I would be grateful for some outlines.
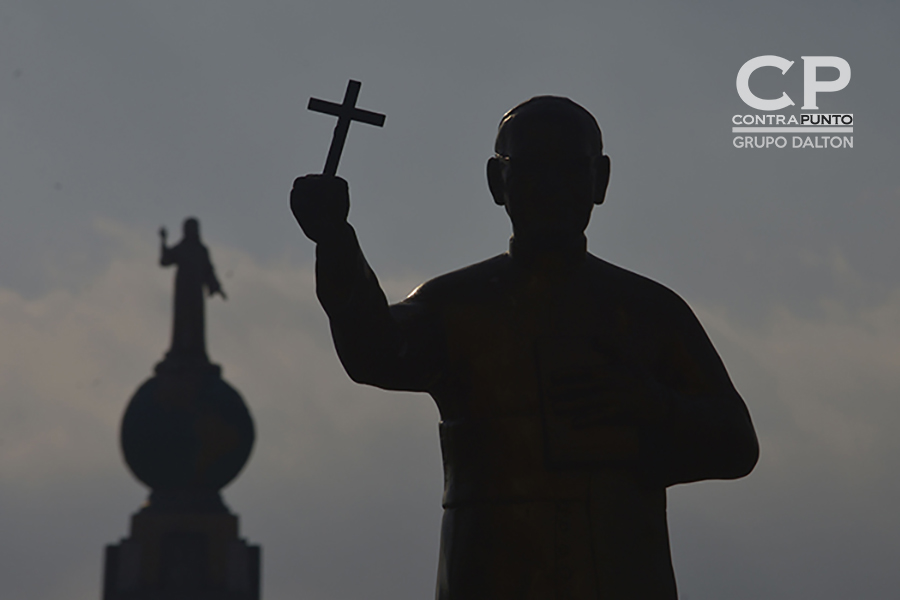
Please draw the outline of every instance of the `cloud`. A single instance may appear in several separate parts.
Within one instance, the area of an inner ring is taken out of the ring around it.
[[[900,495],[896,474],[900,458],[900,446],[894,434],[900,411],[900,293],[895,291],[875,306],[851,309],[835,301],[824,300],[817,317],[802,317],[784,309],[772,309],[766,321],[749,326],[729,317],[726,311],[700,308],[696,311],[721,354],[754,419],[761,446],[761,459],[754,473],[740,482],[711,482],[673,488],[668,496],[674,558],[681,588],[691,598],[888,597],[899,582],[894,566],[900,553],[900,524],[895,508]]]
[[[777,456],[807,447],[822,455],[831,470],[838,469],[846,476],[884,475],[875,468],[896,459],[900,445],[895,440],[892,425],[900,414],[900,291],[896,291],[878,305],[851,310],[838,303],[825,301],[819,318],[801,317],[783,309],[775,309],[764,324],[750,327],[733,324],[722,312],[702,311],[701,315],[712,335],[737,348],[765,382],[747,382],[755,390],[767,386],[762,398],[747,398],[752,410],[754,399],[764,414],[777,414],[784,422],[768,432],[768,450]]]

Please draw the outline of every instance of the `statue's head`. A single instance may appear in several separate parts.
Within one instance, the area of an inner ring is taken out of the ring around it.
[[[186,239],[199,240],[199,220],[194,217],[189,217],[183,223],[183,237]]]
[[[488,161],[487,172],[490,190],[496,204],[504,206],[512,222],[514,236],[525,241],[564,241],[582,235],[588,224],[593,206],[601,204],[605,197],[610,171],[610,160],[603,153],[602,135],[596,120],[587,110],[567,98],[552,96],[538,96],[520,104],[506,113],[500,123],[495,144],[495,156]]]

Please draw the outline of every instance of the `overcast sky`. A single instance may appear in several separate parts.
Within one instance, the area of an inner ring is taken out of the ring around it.
[[[224,497],[241,518],[241,535],[263,547],[263,593],[266,600],[420,599],[434,596],[442,483],[436,408],[427,396],[381,392],[350,383],[333,353],[326,320],[314,297],[313,250],[286,209],[292,178],[322,169],[334,121],[305,109],[309,96],[339,101],[349,78],[363,81],[359,106],[387,114],[386,127],[352,126],[339,171],[351,184],[353,222],[372,266],[394,302],[430,277],[505,251],[510,229],[505,214],[490,201],[484,174],[498,120],[507,109],[538,93],[570,96],[597,116],[613,166],[609,193],[588,231],[591,252],[674,288],[695,309],[753,415],[763,452],[758,466],[746,480],[679,486],[668,491],[672,552],[681,598],[692,600],[893,598],[900,584],[900,445],[895,434],[900,416],[900,181],[897,118],[900,8],[890,2],[619,2],[475,2],[101,1],[1,0],[0,9],[0,576],[3,600],[98,599],[104,546],[127,535],[128,519],[147,494],[122,463],[117,432],[127,401],[168,347],[173,272],[158,268],[157,228],[165,224],[177,241],[183,218],[196,215],[229,299],[208,302],[209,354],[244,396],[255,418],[258,439],[250,463]],[[785,75],[762,69],[750,82],[760,96],[790,93],[800,114],[803,56],[842,56],[853,68],[847,89],[818,95],[821,111],[855,114],[854,149],[735,149],[731,116],[754,113],[735,92],[735,75],[746,60],[771,53],[796,62]]]

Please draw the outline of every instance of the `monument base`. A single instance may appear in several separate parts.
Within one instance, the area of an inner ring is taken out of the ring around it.
[[[132,516],[130,537],[106,547],[102,600],[260,600],[260,548],[238,537],[238,517],[228,511],[217,493],[198,495],[170,495],[154,492],[148,505]]]

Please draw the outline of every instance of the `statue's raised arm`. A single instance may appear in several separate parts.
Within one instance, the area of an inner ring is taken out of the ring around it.
[[[329,318],[335,346],[344,367],[354,381],[388,389],[415,391],[428,391],[439,376],[441,366],[442,336],[432,311],[422,299],[413,294],[403,302],[390,306],[377,278],[365,259],[353,228],[347,221],[349,210],[349,189],[345,179],[324,175],[308,175],[296,179],[290,197],[291,209],[298,223],[308,238],[316,243],[316,288],[318,297]]]

